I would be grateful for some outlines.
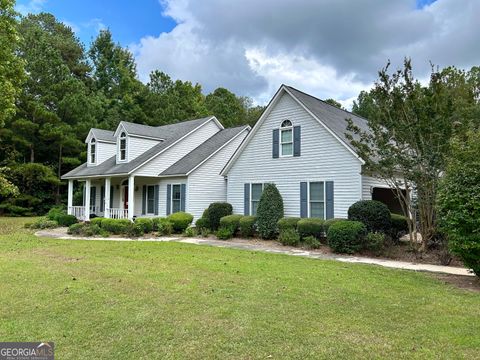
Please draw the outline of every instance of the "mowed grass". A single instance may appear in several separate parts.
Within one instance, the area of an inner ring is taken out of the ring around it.
[[[348,264],[271,254],[175,243],[92,241],[73,241],[38,238],[22,228],[24,219],[0,218],[0,341],[54,341],[58,359],[170,359],[254,359],[359,358],[480,359],[480,294],[447,286],[425,274],[388,269],[372,266]]]

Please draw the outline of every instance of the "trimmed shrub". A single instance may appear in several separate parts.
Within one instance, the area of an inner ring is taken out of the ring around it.
[[[138,226],[142,228],[142,231],[145,235],[145,233],[149,233],[153,231],[153,222],[151,218],[137,218],[134,223]]]
[[[300,237],[296,230],[291,228],[287,228],[283,230],[282,230],[279,235],[278,240],[282,245],[287,246],[297,246],[300,242]]]
[[[350,220],[363,222],[369,232],[381,232],[388,233],[391,227],[390,212],[387,206],[380,201],[372,200],[361,200],[351,205],[348,211],[348,219]]]
[[[297,224],[297,230],[299,234],[302,239],[308,236],[313,236],[318,239],[323,237],[324,231],[324,220],[317,218],[305,218],[299,220]]]
[[[224,227],[220,227],[217,231],[216,234],[217,238],[222,240],[226,240],[232,238],[233,234],[232,230],[229,228]]]
[[[275,184],[267,183],[264,187],[257,209],[257,229],[260,236],[264,239],[271,239],[275,238],[278,232],[277,223],[284,215],[283,199]]]
[[[217,202],[210,204],[208,208],[204,212],[203,217],[207,219],[208,223],[208,228],[214,231],[218,229],[220,225],[220,219],[225,216],[231,215],[233,210],[232,205],[228,203],[224,202]]]
[[[203,217],[200,218],[196,220],[195,225],[200,231],[204,229],[209,229],[209,223],[207,218]]]
[[[158,217],[160,218],[153,218],[152,221],[153,226],[153,230],[158,232],[161,235],[170,235],[173,231],[173,224],[166,218]]]
[[[46,216],[49,220],[57,221],[57,217],[63,214],[66,214],[65,210],[60,206],[54,206],[56,207],[52,207],[48,212]]]
[[[256,219],[258,219],[254,216],[244,216],[240,219],[239,223],[239,227],[240,235],[243,237],[247,237],[245,238],[252,237],[255,233],[255,229]]]
[[[304,246],[310,249],[316,249],[320,248],[322,244],[321,243],[316,237],[312,236],[306,236],[306,237],[302,239]]]
[[[380,232],[372,232],[368,233],[365,239],[365,248],[377,254],[381,253],[383,249],[385,241],[385,234]]]
[[[234,214],[235,215],[229,215],[225,216],[220,219],[220,227],[225,227],[231,229],[234,236],[239,229],[239,224],[240,220],[242,217],[242,215],[238,215]]]
[[[190,226],[185,229],[184,234],[187,237],[193,237],[197,236],[198,233],[196,228]]]
[[[328,219],[324,221],[324,226],[323,224],[324,230],[324,235],[326,236],[327,233],[330,226],[331,225],[337,222],[344,221],[347,219],[334,218],[332,219]]]
[[[358,221],[354,221],[344,220],[346,221],[337,222],[330,225],[327,235],[328,244],[335,253],[349,253],[349,254],[357,252],[363,248],[364,244],[364,239],[367,233],[366,225]]]
[[[407,218],[404,216],[397,214],[393,214],[392,212],[391,217],[391,229],[390,234],[392,238],[394,241],[398,241],[401,236],[409,232]]]
[[[168,216],[167,218],[172,224],[174,232],[179,233],[183,233],[188,226],[192,223],[193,219],[193,215],[183,212],[177,212]]]
[[[61,214],[57,216],[56,220],[59,225],[67,227],[78,222],[77,218],[73,215],[63,214]]]
[[[98,225],[98,226],[102,227],[102,221],[106,219],[102,217],[98,217],[90,219],[90,223],[94,225]]]
[[[108,233],[99,226],[100,225],[89,223],[77,223],[69,226],[67,233],[72,235],[89,236],[94,236],[99,235],[104,236],[108,236]]]
[[[59,225],[56,221],[52,220],[50,220],[46,217],[42,217],[40,218],[34,222],[29,224],[29,228],[34,229],[48,229],[55,228],[59,227]]]
[[[144,236],[144,227],[142,223],[132,222],[134,223],[131,222],[128,227],[126,231],[126,235],[133,238],[142,236],[143,234]]]
[[[110,233],[115,234],[126,234],[128,231],[130,227],[131,222],[127,219],[113,219],[107,218],[109,219],[104,219],[101,223],[102,229]]]
[[[296,217],[283,217],[285,218],[281,218],[277,223],[277,225],[279,232],[280,232],[287,229],[292,229],[296,230],[298,221],[300,221],[300,218]]]

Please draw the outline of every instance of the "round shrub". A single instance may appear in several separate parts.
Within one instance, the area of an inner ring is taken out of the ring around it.
[[[209,229],[213,230],[217,230],[220,224],[220,219],[225,216],[232,214],[233,209],[231,204],[224,202],[216,202],[209,205],[208,210],[207,208],[202,217],[205,217],[207,220]]]
[[[202,217],[196,220],[198,221],[195,222],[195,226],[201,231],[205,229],[209,229],[209,226],[208,219],[204,217]]]
[[[127,219],[115,219],[107,218],[109,219],[104,219],[101,223],[102,229],[110,233],[115,234],[126,234],[129,230],[131,222]]]
[[[160,235],[168,235],[172,234],[173,230],[173,224],[166,218],[159,217],[157,218],[152,218],[153,231],[157,231]]]
[[[257,209],[257,229],[260,236],[264,239],[272,239],[276,237],[278,231],[277,226],[278,221],[284,216],[284,209],[282,197],[275,184],[267,183],[264,187]]]
[[[392,212],[391,217],[391,229],[390,236],[391,234],[393,240],[398,241],[401,236],[409,232],[407,218],[404,216],[397,214],[393,214]]]
[[[30,228],[33,229],[50,229],[59,227],[58,223],[56,221],[52,220],[50,220],[46,217],[42,217],[37,220],[29,225]]]
[[[198,229],[195,227],[190,226],[185,229],[184,234],[187,237],[194,237],[198,235]]]
[[[328,243],[333,252],[340,253],[349,253],[349,254],[357,252],[363,248],[364,243],[364,239],[367,233],[367,229],[363,223],[358,221],[352,221],[344,220],[346,221],[337,222],[331,225],[330,226],[327,235]]]
[[[283,217],[277,222],[277,226],[279,231],[280,232],[287,229],[296,229],[298,221],[300,221],[300,218],[296,217]]]
[[[287,229],[282,230],[279,235],[278,240],[282,245],[287,246],[297,246],[300,242],[300,237],[296,230],[295,230],[291,228],[287,228]]]
[[[302,239],[303,245],[308,248],[311,249],[316,249],[320,248],[322,244],[321,243],[316,237],[312,236],[306,236],[306,237]]]
[[[380,254],[383,249],[385,242],[385,234],[380,232],[376,232],[376,233],[372,232],[368,233],[365,239],[365,248],[368,250],[372,251],[377,254]]]
[[[143,235],[144,235],[144,227],[141,223],[133,222],[134,223],[130,223],[126,231],[126,235],[127,235],[130,237],[139,237]]]
[[[145,233],[149,233],[153,231],[153,222],[151,218],[137,218],[134,223],[138,226],[142,228],[142,231],[145,235]]]
[[[224,227],[220,227],[217,231],[216,234],[217,238],[222,240],[226,240],[231,238],[233,237],[233,233],[231,229],[229,228]]]
[[[98,217],[90,219],[90,223],[93,225],[97,225],[101,227],[102,227],[102,221],[106,219],[102,217]]]
[[[244,216],[240,219],[239,223],[239,227],[240,235],[244,237],[252,237],[255,233],[256,216]]]
[[[299,234],[302,239],[308,236],[313,236],[318,239],[323,237],[324,231],[324,220],[317,218],[305,218],[299,220],[297,224],[297,230]]]
[[[326,235],[330,226],[331,225],[337,222],[341,221],[345,221],[345,219],[335,218],[331,218],[333,219],[328,219],[324,221],[324,226],[323,224],[324,230],[324,235]]]
[[[388,233],[391,227],[390,212],[387,206],[380,201],[372,200],[361,200],[351,205],[348,211],[348,219],[350,220],[363,222],[369,232],[381,232]]]
[[[69,227],[67,231],[68,234],[77,235],[78,235],[82,234],[83,228],[85,224],[83,223],[77,223],[70,226]]]
[[[108,236],[108,232],[107,234],[99,225],[90,223],[75,223],[77,224],[73,224],[68,228],[67,233],[69,234],[83,236],[95,236],[97,235]]]
[[[231,229],[233,234],[235,234],[239,229],[239,224],[240,220],[242,217],[242,215],[238,215],[234,214],[235,215],[229,215],[225,216],[220,219],[220,227],[225,227]]]
[[[66,214],[65,210],[60,206],[54,206],[56,207],[52,207],[48,212],[46,216],[49,220],[57,221],[58,216],[65,214]]]
[[[183,233],[186,228],[192,223],[193,219],[193,215],[183,212],[177,212],[168,216],[167,218],[172,224],[174,232],[179,233]]]
[[[67,227],[78,222],[77,218],[73,215],[63,214],[58,214],[56,218],[57,223],[61,226],[63,226]]]

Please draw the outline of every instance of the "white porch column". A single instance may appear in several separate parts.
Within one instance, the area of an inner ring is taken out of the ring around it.
[[[85,184],[85,192],[84,215],[84,221],[89,221],[90,217],[90,201],[91,185],[91,181],[90,179],[86,179]]]
[[[135,207],[134,198],[134,188],[135,186],[134,175],[130,175],[128,181],[128,217],[131,221],[132,220],[134,215],[134,205]]]
[[[67,209],[67,213],[70,215],[72,215],[73,211],[72,207],[73,205],[73,179],[69,179],[68,182],[68,198]]]
[[[110,191],[111,183],[111,179],[110,177],[106,177],[105,180],[105,187],[104,206],[104,215],[106,218],[110,218],[110,199],[111,195]]]

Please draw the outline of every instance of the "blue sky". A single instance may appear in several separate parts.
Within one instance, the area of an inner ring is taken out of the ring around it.
[[[138,41],[145,35],[157,36],[161,33],[170,31],[177,25],[173,19],[162,15],[163,9],[160,1],[156,0],[83,0],[79,1],[63,0],[17,0],[17,8],[22,12],[34,12],[45,11],[53,14],[60,20],[71,26],[83,42],[88,45],[101,28],[107,27],[111,29],[115,40],[126,46]]]

